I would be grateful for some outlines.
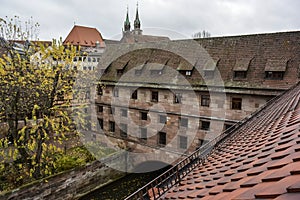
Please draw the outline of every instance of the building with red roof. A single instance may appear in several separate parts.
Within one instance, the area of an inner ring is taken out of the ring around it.
[[[76,25],[74,25],[74,26],[66,38],[63,43],[65,45],[69,44],[72,45],[84,47],[96,47],[98,43],[100,46],[101,47],[105,47],[105,44],[102,36],[100,32],[95,28],[88,27]]]

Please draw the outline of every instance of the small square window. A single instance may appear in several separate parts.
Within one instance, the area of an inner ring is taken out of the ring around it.
[[[154,102],[158,102],[159,96],[158,95],[158,91],[152,91],[151,94],[151,101]]]
[[[241,110],[242,108],[242,98],[232,98],[232,103],[231,108],[234,110]]]
[[[127,138],[128,134],[127,136],[127,124],[122,124],[121,122],[120,127],[120,136],[123,138]]]
[[[127,109],[121,109],[121,116],[123,117],[127,117],[128,116],[128,112]]]
[[[98,106],[98,112],[101,113],[103,112],[103,106]]]
[[[186,77],[187,76],[191,76],[192,72],[192,71],[189,70],[185,72]]]
[[[176,104],[181,103],[182,98],[182,94],[180,93],[175,93],[174,96],[174,103]]]
[[[104,95],[103,94],[103,90],[101,85],[98,85],[97,88],[97,94],[100,96]]]
[[[164,132],[159,132],[158,135],[158,144],[163,146],[166,145],[167,140],[166,135],[166,133]]]
[[[136,100],[138,97],[138,92],[139,91],[135,90],[133,91],[132,91],[131,95],[131,99],[132,99]]]
[[[123,74],[124,70],[122,69],[117,69],[117,75],[119,76]]]
[[[165,115],[159,115],[159,123],[166,124],[167,122],[167,116]]]
[[[140,128],[141,138],[140,136],[141,139],[146,141],[147,139],[147,128]]]
[[[201,106],[208,107],[209,107],[210,103],[210,96],[208,95],[201,95]]]
[[[101,129],[103,129],[103,119],[98,118],[98,122]]]
[[[247,71],[234,71],[234,78],[237,79],[245,79],[247,75]]]
[[[188,127],[188,118],[179,118],[181,128],[182,127]]]
[[[109,121],[109,131],[111,132],[115,132],[115,122],[111,121]]]
[[[208,121],[202,121],[201,119],[200,123],[201,127],[201,130],[206,130],[206,131],[210,130],[210,122]]]
[[[284,71],[266,71],[265,74],[265,79],[274,80],[283,80],[284,75]]]
[[[141,120],[147,120],[147,117],[148,113],[146,112],[141,112]]]
[[[183,149],[187,149],[188,144],[188,140],[187,136],[179,136],[179,148]]]
[[[115,114],[115,108],[114,107],[110,107],[109,112],[109,114],[113,114],[111,115]]]
[[[118,88],[114,88],[113,91],[113,95],[114,97],[118,97],[119,95],[119,89]]]

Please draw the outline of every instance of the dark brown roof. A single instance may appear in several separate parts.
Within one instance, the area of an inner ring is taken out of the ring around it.
[[[141,35],[130,33],[132,34],[126,34],[121,38],[120,42],[123,43],[143,43],[154,42],[169,41],[170,39],[168,37],[160,36],[145,35]]]
[[[164,195],[162,199],[200,199],[210,200],[237,199],[241,200],[252,199],[300,199],[300,133],[299,129],[300,125],[300,83],[292,89],[268,105],[247,121],[235,131],[224,141],[213,149],[211,154],[207,157],[206,161],[196,167],[182,179],[178,185],[171,188]]]
[[[85,47],[94,47],[96,46],[96,42],[98,42],[101,44],[103,44],[103,39],[100,32],[95,28],[81,26],[75,25],[72,29],[63,43],[65,45],[69,44],[74,45],[79,45]]]
[[[125,64],[130,61],[124,72],[124,74],[135,67],[145,63],[155,63],[164,65],[166,61],[170,72],[172,67],[175,71],[197,69],[193,71],[192,75],[186,78],[194,87],[201,87],[210,83],[204,81],[201,75],[203,70],[208,66],[211,71],[215,68],[219,70],[220,74],[226,88],[232,92],[237,88],[246,88],[250,89],[258,94],[267,94],[261,89],[277,94],[297,83],[299,79],[300,53],[300,32],[285,32],[281,33],[276,33],[252,35],[225,37],[207,38],[194,40],[174,41],[167,41],[156,43],[111,45],[107,47],[106,51],[103,55],[102,63],[99,63],[99,68],[107,68],[108,73],[102,76],[103,81],[117,82],[121,78],[114,73],[119,63]],[[175,73],[169,73],[166,71],[159,77],[155,81],[162,84],[175,83],[179,86],[180,81]],[[270,80],[265,78],[265,69],[270,69],[276,71],[281,70],[285,70],[283,80]],[[143,69],[142,76],[138,77],[134,76],[127,79],[122,79],[122,81],[136,82],[147,81],[147,70]],[[243,79],[234,79],[233,74],[233,70],[240,71],[247,71],[247,76]],[[208,54],[211,58],[210,63],[215,62],[211,65],[206,65],[207,57],[202,55]],[[195,44],[200,45],[204,49],[193,49]],[[109,63],[113,61],[113,64]]]

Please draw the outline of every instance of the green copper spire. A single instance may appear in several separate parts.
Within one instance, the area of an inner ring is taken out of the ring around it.
[[[130,24],[128,10],[128,5],[127,8],[127,12],[126,19],[124,23],[124,31],[130,31]]]
[[[138,9],[138,4],[137,2],[136,16],[134,23],[134,29],[140,29],[141,24],[140,23]]]

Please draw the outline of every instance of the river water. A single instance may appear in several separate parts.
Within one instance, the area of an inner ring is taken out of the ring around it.
[[[80,200],[121,200],[128,196],[147,183],[154,179],[159,175],[168,169],[170,167],[166,167],[164,168],[156,171],[145,173],[135,173],[129,174],[124,177],[94,191],[80,198]]]

